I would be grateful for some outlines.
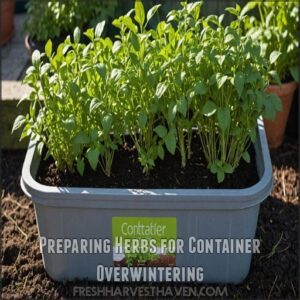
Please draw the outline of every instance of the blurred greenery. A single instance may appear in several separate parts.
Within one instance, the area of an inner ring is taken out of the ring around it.
[[[293,80],[298,81],[298,72],[299,24],[299,1],[249,1],[245,8],[247,9],[249,15],[253,15],[250,22],[247,25],[247,34],[261,46],[262,50],[262,55],[268,58],[276,51],[278,58],[275,62],[276,77],[271,74],[271,78],[272,82],[277,84],[281,81],[285,82]],[[256,19],[253,14],[253,10],[256,11]]]
[[[117,0],[90,0],[86,1],[80,0],[59,0],[61,1],[53,0],[29,0],[26,4],[27,14],[27,18],[23,29],[30,34],[31,38],[37,41],[46,41],[49,39],[57,38],[63,35],[71,34],[75,27],[83,28],[89,26],[94,27],[100,20],[105,20],[115,15],[115,9],[117,5]]]
[[[28,0],[26,4],[27,14],[24,30],[29,33],[31,37],[37,41],[46,41],[50,38],[57,38],[63,35],[71,34],[76,26],[83,28],[90,26],[95,26],[100,20],[110,20],[127,13],[134,6],[134,0],[124,1],[126,0],[90,0],[86,1],[82,0]],[[166,14],[173,9],[179,9],[181,0],[144,0],[144,5],[147,10],[157,4],[162,4],[156,17],[151,21],[150,26],[155,27],[160,20],[165,18]],[[230,1],[206,0],[202,8],[203,17],[212,14],[218,15],[224,13],[226,7],[233,6],[238,2],[241,6],[248,2],[246,0]],[[112,38],[116,33],[114,26],[108,25],[107,30],[107,34]],[[223,23],[228,24],[233,19],[229,15]]]

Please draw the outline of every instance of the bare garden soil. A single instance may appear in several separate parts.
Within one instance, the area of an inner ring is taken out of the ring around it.
[[[124,146],[115,152],[111,176],[107,177],[99,166],[95,173],[86,160],[84,177],[80,175],[76,172],[72,173],[68,171],[63,172],[58,170],[52,158],[41,161],[37,176],[37,181],[43,184],[53,186],[76,187],[122,188],[226,188],[246,188],[258,182],[258,177],[256,168],[254,147],[250,148],[249,152],[251,159],[250,164],[241,159],[240,164],[233,174],[226,174],[226,179],[220,185],[217,181],[217,177],[209,171],[200,143],[200,138],[194,137],[192,144],[192,155],[185,168],[181,168],[181,160],[179,150],[173,155],[166,151],[164,160],[157,159],[155,168],[145,175],[138,159],[137,151],[129,142],[124,144]]]
[[[298,192],[299,188],[298,155],[299,148],[296,140],[287,140],[282,147],[271,152],[273,164],[274,181],[274,188],[271,196],[262,203],[260,211],[256,236],[261,240],[261,253],[253,256],[250,272],[244,282],[238,285],[227,285],[229,299],[299,299],[298,253],[299,245],[298,241],[299,225],[299,203]],[[56,282],[49,278],[44,270],[38,242],[38,232],[32,203],[23,193],[19,185],[22,165],[24,160],[25,151],[3,151],[2,156],[2,271],[2,299],[65,299],[72,296],[72,286],[104,286],[100,283],[90,283],[85,281],[71,282]],[[241,170],[237,177],[241,182],[245,175]],[[153,286],[153,284],[140,283],[131,286]],[[193,287],[201,287],[201,284],[189,283]],[[168,174],[174,174],[171,166]],[[159,284],[160,288],[166,284]]]

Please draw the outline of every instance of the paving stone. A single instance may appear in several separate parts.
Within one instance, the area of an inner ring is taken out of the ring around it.
[[[19,80],[30,58],[27,49],[25,48],[24,41],[23,26],[25,19],[25,14],[16,14],[14,21],[15,26],[14,35],[11,41],[7,44],[1,48],[1,80]]]

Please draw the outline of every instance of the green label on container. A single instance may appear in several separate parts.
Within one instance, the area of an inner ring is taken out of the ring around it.
[[[112,230],[113,254],[114,265],[121,266],[175,266],[175,254],[176,250],[175,247],[177,235],[177,229],[176,218],[172,218],[168,217],[164,218],[156,217],[112,217]]]

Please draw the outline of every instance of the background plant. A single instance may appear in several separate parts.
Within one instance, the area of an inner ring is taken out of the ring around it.
[[[85,25],[94,26],[101,20],[105,20],[114,15],[115,9],[117,5],[117,0],[91,0],[87,1],[75,0],[62,0],[58,1],[54,0],[30,0],[26,3],[27,13],[27,18],[24,26],[24,30],[29,33],[32,38],[38,41],[48,41],[46,40],[59,37],[63,34],[68,34],[72,33],[75,27],[83,28]]]
[[[247,34],[260,44],[262,49],[262,55],[269,57],[273,52],[274,68],[279,76],[279,78],[271,73],[271,78],[273,82],[277,83],[289,81],[293,79],[298,81],[298,72],[299,22],[299,1],[251,1],[244,7],[248,11],[255,9],[258,11],[258,17],[252,16],[251,22],[246,23]]]

